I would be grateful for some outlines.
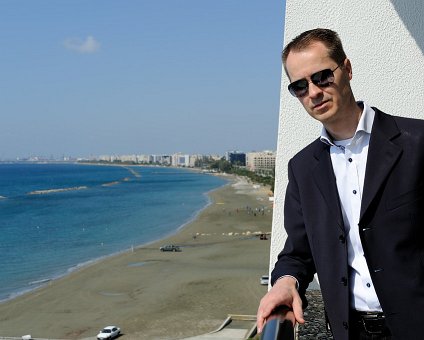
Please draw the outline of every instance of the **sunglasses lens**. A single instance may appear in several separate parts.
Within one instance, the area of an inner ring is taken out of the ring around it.
[[[327,86],[334,82],[334,76],[333,72],[330,69],[326,69],[316,73],[311,76],[311,80],[315,85],[320,86]]]
[[[293,96],[298,97],[305,95],[308,90],[308,87],[309,85],[306,79],[301,79],[292,83],[288,86],[289,91]]]
[[[330,69],[326,69],[312,74],[310,78],[312,83],[317,86],[324,87],[328,86],[334,82],[334,72]],[[307,92],[309,87],[309,82],[305,79],[301,79],[291,83],[288,87],[288,89],[291,94],[296,97],[300,97],[304,96]]]

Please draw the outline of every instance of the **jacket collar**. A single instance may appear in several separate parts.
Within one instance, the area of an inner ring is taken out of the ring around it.
[[[402,149],[399,145],[395,144],[395,140],[401,133],[393,117],[384,113],[377,109],[373,108],[376,113],[371,134],[370,142],[367,159],[367,163],[364,184],[364,192],[361,205],[361,220],[374,200],[374,199],[386,180],[396,162],[402,153]]]
[[[333,217],[337,222],[340,228],[344,231],[344,227],[341,209],[340,200],[338,194],[337,186],[329,152],[330,146],[321,142],[318,139],[315,144],[314,156],[316,163],[312,170],[315,183],[320,191],[327,206]]]

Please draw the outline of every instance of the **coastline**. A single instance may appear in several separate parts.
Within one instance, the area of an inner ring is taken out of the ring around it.
[[[26,211],[14,215],[22,221],[10,224],[17,231],[7,233],[2,248],[6,252],[9,246],[11,251],[5,254],[3,265],[5,274],[0,281],[5,284],[0,287],[0,304],[38,289],[49,281],[53,281],[66,276],[75,271],[107,258],[124,253],[135,247],[145,246],[152,242],[165,238],[175,233],[186,224],[195,218],[210,202],[207,192],[212,187],[217,188],[228,183],[226,176],[218,176],[224,178],[214,185],[210,185],[203,189],[197,189],[196,202],[188,205],[184,198],[175,196],[173,207],[180,213],[177,218],[169,220],[170,213],[166,216],[161,216],[163,208],[156,204],[155,196],[142,196],[143,203],[135,202],[142,209],[130,208],[133,203],[121,204],[122,208],[126,208],[127,214],[132,220],[125,225],[120,218],[116,218],[112,208],[110,218],[104,218],[104,230],[116,226],[116,229],[108,235],[117,235],[112,241],[106,237],[100,240],[100,234],[93,232],[94,228],[86,222],[104,216],[100,205],[93,216],[86,216],[80,215],[78,209],[69,218],[65,218],[62,209],[50,209],[48,216],[55,216],[54,223],[61,226],[65,234],[69,227],[77,231],[80,226],[84,234],[81,239],[74,240],[67,235],[62,236],[71,243],[69,248],[65,242],[47,243],[40,239],[44,235],[49,235],[47,225],[44,221],[45,213],[43,219],[26,215]],[[113,178],[118,177],[113,175],[96,183],[75,183],[56,185],[51,184],[34,186],[21,190],[16,191],[4,198],[6,206],[2,207],[6,220],[2,220],[4,225],[8,225],[8,211],[14,211],[13,202],[17,201],[16,206],[32,206],[24,201],[21,205],[19,201],[28,195],[37,196],[32,199],[43,201],[43,196],[47,196],[45,200],[59,201],[63,198],[72,197],[72,193],[68,196],[55,194],[71,191],[79,191],[85,189],[98,189]],[[33,240],[24,239],[19,236],[22,229],[26,230],[25,235],[29,235],[34,231],[40,238]],[[120,225],[139,229],[134,231],[119,235],[123,230]],[[111,166],[126,171],[143,171],[118,165]],[[91,244],[91,251],[85,251],[88,247],[79,248],[78,243]],[[155,216],[168,218],[167,223],[156,222]],[[17,246],[13,246],[13,236],[9,240],[7,235],[16,235]],[[41,246],[33,252],[29,247],[36,247],[38,242],[48,246]],[[151,229],[150,225],[157,226],[149,232],[143,231],[144,226]],[[204,179],[200,181],[210,181],[217,182],[217,178]],[[100,244],[99,249],[94,249],[96,243]],[[40,264],[32,260],[38,257]],[[139,173],[135,173],[134,177],[141,177]],[[185,206],[178,208],[182,201]],[[148,218],[153,215],[153,222]],[[204,175],[197,178],[210,176]],[[25,246],[28,241],[30,246]],[[78,163],[73,165],[80,167]],[[56,256],[56,260],[50,256]],[[122,217],[125,222],[126,216]],[[70,254],[69,258],[65,253]],[[69,168],[64,168],[66,172]]]
[[[95,335],[99,329],[108,324],[116,324],[121,327],[126,339],[174,339],[206,333],[218,327],[229,313],[238,314],[255,314],[259,300],[265,293],[268,287],[259,285],[259,277],[268,272],[269,242],[260,240],[254,233],[271,232],[272,205],[268,200],[268,190],[263,187],[256,187],[240,178],[208,193],[211,201],[175,233],[165,238],[101,260],[79,269],[32,292],[0,304],[0,336],[21,336],[28,333],[34,337],[71,339],[79,339]],[[159,246],[170,243],[180,245],[184,251],[178,253],[159,252]],[[264,211],[255,212],[258,207],[265,207]]]

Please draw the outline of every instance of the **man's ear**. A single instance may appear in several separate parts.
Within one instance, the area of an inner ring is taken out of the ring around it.
[[[343,64],[343,67],[346,71],[348,75],[350,81],[352,78],[353,73],[352,70],[352,66],[350,60],[347,58],[346,58]]]

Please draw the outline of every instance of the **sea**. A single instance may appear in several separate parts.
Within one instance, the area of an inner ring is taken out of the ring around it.
[[[195,218],[198,213],[210,203],[207,193],[228,183],[222,178],[185,169],[161,167],[87,165],[77,164],[63,164],[1,163],[0,168],[0,301],[6,301],[43,285],[102,258],[128,251],[134,247],[147,244],[175,233],[183,226]]]

